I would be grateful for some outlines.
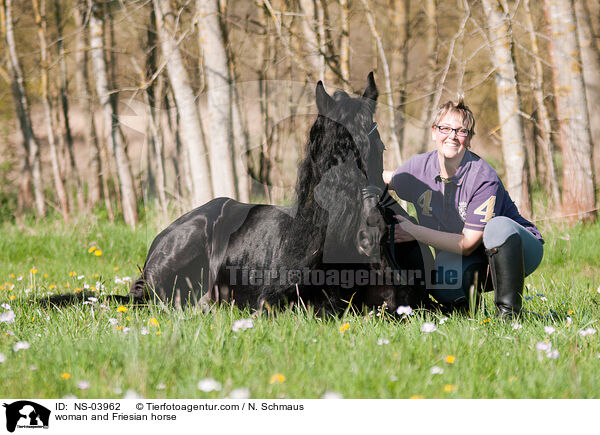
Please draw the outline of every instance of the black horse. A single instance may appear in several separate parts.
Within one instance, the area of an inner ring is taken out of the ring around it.
[[[398,286],[366,280],[354,286],[357,270],[381,270],[390,265],[390,255],[381,255],[384,250],[380,242],[387,238],[387,226],[378,208],[384,185],[382,177],[384,148],[373,120],[378,94],[372,73],[369,73],[364,96],[353,98],[340,90],[329,96],[320,81],[316,88],[317,118],[311,129],[304,158],[299,167],[296,187],[297,201],[294,207],[283,207],[241,203],[229,198],[217,198],[179,218],[157,236],[151,245],[140,277],[132,284],[131,295],[138,301],[152,299],[177,306],[200,305],[205,309],[220,299],[259,310],[264,304],[275,305],[300,298],[304,301],[317,300],[324,295],[335,306],[354,297],[356,301],[377,305],[386,302],[388,306],[416,304],[422,299],[423,289],[412,286]],[[396,257],[404,258],[403,251],[409,252],[419,245],[409,243],[396,250]],[[414,267],[411,260],[403,266]],[[352,274],[351,282],[343,281]],[[423,261],[417,259],[415,268]]]

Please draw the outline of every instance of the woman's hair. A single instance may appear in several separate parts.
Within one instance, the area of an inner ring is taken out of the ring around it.
[[[439,106],[438,111],[434,118],[433,126],[436,126],[447,113],[456,113],[460,115],[462,119],[463,126],[471,131],[469,137],[472,137],[475,133],[474,129],[475,125],[475,121],[474,116],[472,112],[469,107],[465,105],[463,96],[459,96],[458,102],[449,101]]]

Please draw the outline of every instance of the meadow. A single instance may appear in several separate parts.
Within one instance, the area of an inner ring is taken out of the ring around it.
[[[81,218],[68,224],[55,220],[0,225],[0,396],[8,398],[114,398],[142,396],[148,398],[312,398],[329,397],[362,398],[600,398],[599,280],[600,225],[568,227],[544,222],[541,228],[546,240],[543,264],[526,282],[523,316],[515,321],[501,321],[493,315],[493,294],[485,295],[486,309],[471,315],[416,311],[402,320],[380,312],[348,312],[339,317],[316,317],[310,307],[256,315],[224,304],[208,314],[195,310],[162,309],[158,306],[135,307],[108,302],[101,294],[126,294],[130,279],[135,279],[148,247],[160,227],[149,219],[135,230],[99,219]],[[78,292],[84,289],[97,295],[85,303],[57,309],[39,303],[49,293]]]

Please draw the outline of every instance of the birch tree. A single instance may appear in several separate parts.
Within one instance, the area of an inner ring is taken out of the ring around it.
[[[504,0],[481,0],[487,20],[491,51],[492,62],[495,68],[495,79],[500,132],[505,169],[507,189],[519,210],[526,215],[530,214],[529,192],[527,180],[525,176],[526,153],[521,106],[513,49],[512,32],[507,6]]]
[[[111,221],[114,219],[108,189],[103,189],[102,182],[107,176],[107,171],[103,171],[100,142],[96,131],[96,127],[88,66],[88,51],[89,43],[86,14],[87,14],[87,1],[79,1],[74,11],[75,24],[78,30],[75,43],[75,74],[78,97],[78,108],[87,121],[83,131],[84,142],[88,157],[85,181],[87,185],[87,206],[92,209],[104,197],[108,215]]]
[[[425,152],[431,140],[430,128],[434,109],[435,85],[435,72],[437,69],[437,25],[436,0],[426,0],[424,6],[426,34],[426,44],[427,62],[425,72],[425,97],[421,114],[421,121],[423,128],[423,134],[420,145],[419,152]]]
[[[26,93],[24,76],[18,54],[15,40],[12,14],[13,10],[12,0],[2,0],[3,29],[7,48],[11,75],[11,88],[21,132],[23,137],[24,156],[21,166],[21,180],[19,200],[23,206],[29,194],[29,188],[30,179],[33,186],[33,192],[36,212],[39,218],[46,215],[46,207],[43,188],[39,145],[32,126],[29,101]]]
[[[111,93],[108,86],[107,67],[104,48],[104,18],[101,7],[96,4],[96,0],[88,0],[88,7],[91,11],[89,18],[90,50],[96,85],[96,91],[103,111],[104,131],[105,142],[110,140],[115,160],[121,193],[121,201],[125,223],[133,228],[138,220],[135,190],[129,160],[124,147],[123,138],[111,99]]]
[[[59,88],[60,96],[60,104],[62,111],[62,116],[68,160],[69,172],[67,186],[74,186],[77,191],[78,204],[81,206],[85,203],[83,190],[81,187],[81,181],[79,172],[76,164],[73,147],[73,137],[69,112],[68,79],[67,63],[64,40],[63,31],[64,24],[61,13],[62,9],[59,0],[53,0],[54,9],[57,34],[57,38],[56,42],[58,54],[58,60],[60,71],[60,84]]]
[[[350,82],[350,39],[349,35],[350,23],[349,24],[350,17],[348,0],[339,0],[340,10],[340,21],[341,33],[339,42],[340,46],[339,50],[340,52],[340,71],[344,84],[344,90],[350,91],[349,80]]]
[[[305,44],[304,55],[310,67],[312,74],[319,80],[324,80],[325,70],[325,61],[320,50],[320,43],[318,35],[317,14],[315,0],[299,0],[300,9],[303,17],[301,26]]]
[[[577,21],[577,29],[578,39],[581,50],[581,56],[586,94],[592,137],[593,139],[600,137],[600,56],[594,41],[590,19],[589,11],[586,9],[584,0],[575,0],[575,9]],[[596,145],[600,145],[600,142],[596,139]]]
[[[578,42],[576,21],[573,0],[545,0],[545,10],[549,24],[550,40],[550,50],[553,68],[557,116],[560,126],[560,137],[563,159],[563,182],[562,197],[563,211],[571,221],[581,220],[586,221],[595,221],[595,182],[592,167],[592,143],[585,90],[582,72],[580,49]]]
[[[51,61],[47,44],[46,35],[46,29],[47,25],[45,13],[45,1],[32,0],[32,5],[36,23],[38,27],[38,36],[40,48],[41,84],[42,96],[49,148],[52,168],[53,180],[60,209],[63,216],[63,220],[68,221],[69,215],[68,201],[59,167],[58,153],[55,140],[54,132],[56,128],[54,124],[54,115],[50,96],[49,73]]]
[[[198,111],[188,74],[185,68],[176,37],[175,20],[168,0],[153,0],[158,32],[159,32],[161,49],[166,63],[168,75],[180,119],[181,139],[187,151],[191,173],[192,195],[192,202],[194,206],[198,206],[212,199],[213,193],[211,182],[210,171],[205,149],[201,141],[202,133]]]
[[[401,150],[404,150],[405,127],[406,122],[405,111],[405,105],[407,98],[408,66],[408,46],[410,34],[410,23],[409,19],[410,7],[410,0],[393,0],[391,6],[392,14],[392,31],[395,50],[398,54],[392,58],[397,60],[397,68],[400,85],[399,98],[396,112],[398,145]]]
[[[538,169],[538,176],[543,175],[544,185],[553,205],[557,207],[560,203],[560,197],[553,156],[553,143],[551,135],[551,126],[548,111],[545,104],[545,100],[543,90],[543,71],[542,60],[537,40],[536,32],[533,23],[533,18],[530,8],[530,0],[525,0],[524,4],[526,23],[526,27],[530,36],[531,47],[533,62],[535,66],[531,86],[534,96],[536,117],[538,125],[534,131],[538,132],[536,139],[538,148],[541,152],[543,167],[543,173]]]
[[[390,71],[382,40],[377,30],[374,18],[369,5],[368,0],[361,0],[364,8],[367,20],[373,39],[375,40],[379,59],[380,59],[384,75],[384,92],[386,95],[386,102],[385,113],[387,116],[390,137],[389,144],[394,153],[396,159],[395,166],[399,166],[402,162],[400,144],[396,133],[395,108],[392,91]]]
[[[196,5],[197,9],[200,44],[202,51],[205,79],[208,91],[206,116],[208,124],[209,150],[213,193],[217,196],[237,197],[233,161],[233,140],[231,80],[223,32],[221,28],[219,6],[218,0],[197,0]]]

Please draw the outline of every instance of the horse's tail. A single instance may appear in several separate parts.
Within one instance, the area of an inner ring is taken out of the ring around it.
[[[135,300],[140,302],[148,298],[148,293],[145,276],[144,275],[144,271],[142,270],[141,274],[132,284],[130,288],[130,294],[133,298]]]

